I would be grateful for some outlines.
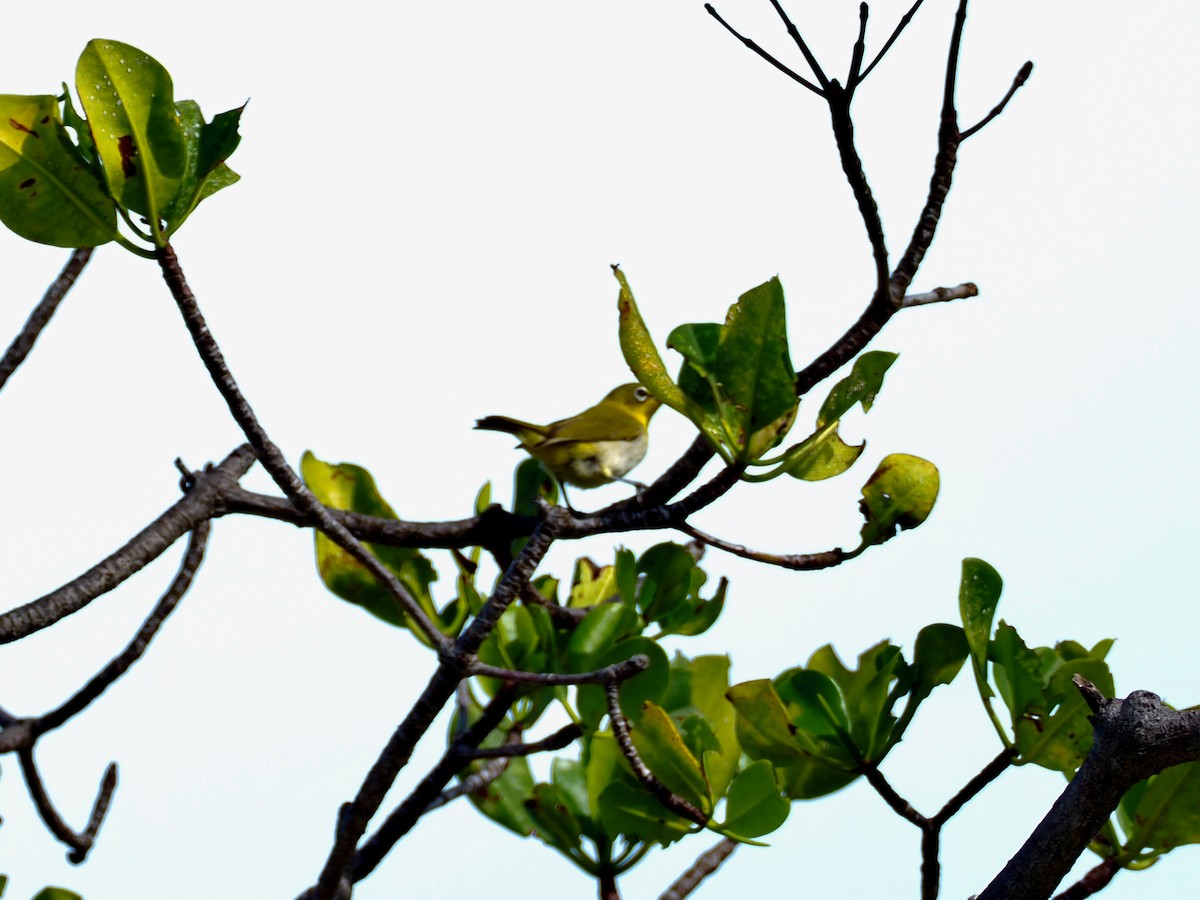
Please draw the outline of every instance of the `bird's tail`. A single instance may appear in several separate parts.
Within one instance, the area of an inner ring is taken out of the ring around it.
[[[542,429],[534,425],[507,417],[494,415],[481,418],[476,421],[475,429],[496,431],[514,435],[524,443],[536,443],[538,439],[544,436]]]

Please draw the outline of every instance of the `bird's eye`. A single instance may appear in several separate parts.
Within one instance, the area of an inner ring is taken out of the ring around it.
[[[644,402],[649,399],[650,393],[644,387],[638,386],[634,392],[635,399],[639,402]]]

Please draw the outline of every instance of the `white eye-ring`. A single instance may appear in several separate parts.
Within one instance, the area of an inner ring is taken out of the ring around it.
[[[635,399],[640,402],[644,402],[650,398],[650,394],[648,390],[642,386],[638,386],[634,392]]]

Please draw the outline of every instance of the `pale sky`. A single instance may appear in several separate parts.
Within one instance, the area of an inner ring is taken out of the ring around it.
[[[659,344],[677,323],[718,320],[738,294],[778,273],[787,292],[793,361],[805,364],[858,316],[873,286],[868,244],[838,166],[824,105],[733,41],[694,0],[366,5],[352,0],[314,12],[218,1],[135,16],[66,0],[51,26],[13,21],[0,64],[0,92],[56,93],[89,38],[117,38],[152,53],[208,115],[249,101],[233,166],[243,181],[203,204],[174,243],[229,365],[270,433],[297,464],[303,451],[367,466],[402,517],[462,518],[485,480],[507,501],[516,452],[506,437],[470,430],[482,413],[548,420],[577,411],[629,377],[617,347],[613,263],[621,263]],[[1119,692],[1152,689],[1179,707],[1198,702],[1193,533],[1197,308],[1192,249],[1197,218],[1196,4],[974,2],[968,19],[958,94],[964,125],[990,110],[1026,58],[1036,69],[1005,115],[964,144],[941,230],[913,289],[977,282],[980,298],[902,313],[872,346],[901,353],[871,414],[847,416],[845,435],[869,443],[848,475],[823,484],[743,485],[696,519],[698,527],[767,552],[808,552],[856,543],[859,487],[887,452],[915,452],[940,466],[943,494],[925,526],[836,570],[806,575],[766,569],[711,551],[706,570],[733,580],[724,617],[708,635],[668,645],[688,654],[730,652],[735,681],[774,676],[831,641],[846,662],[885,636],[908,648],[924,623],[955,620],[961,558],[987,558],[1007,581],[999,611],[1032,645],[1119,638],[1110,656]],[[122,778],[95,850],[78,868],[35,817],[13,758],[0,759],[0,866],[15,900],[55,883],[95,900],[293,898],[317,876],[336,817],[435,663],[413,640],[328,595],[314,572],[311,535],[277,523],[221,519],[196,584],[143,661],[89,710],[37,747],[51,795],[74,827],[82,827],[105,765],[117,760]],[[194,467],[225,456],[240,437],[198,361],[156,267],[112,245],[102,248],[27,362],[0,395],[0,468],[8,473],[0,532],[0,599],[8,609],[58,587],[112,551],[177,499],[176,455]],[[919,836],[862,783],[821,801],[797,805],[769,849],[742,848],[696,897],[916,895]],[[952,2],[931,0],[855,100],[857,135],[894,256],[904,247],[928,185]],[[460,803],[428,816],[355,897],[548,898],[595,896],[593,883],[537,840],[520,840]],[[183,542],[138,577],[47,632],[0,650],[0,705],[24,715],[54,707],[125,644],[175,572]],[[883,772],[919,810],[931,814],[1000,749],[966,675],[930,699]],[[1013,769],[943,832],[943,897],[981,891],[1059,793],[1058,775]],[[0,343],[7,344],[68,255],[3,233]],[[845,73],[857,20],[855,4],[786,4],[830,72]],[[1181,897],[1194,890],[1199,852],[1183,847],[1148,872],[1120,874],[1104,898]],[[626,898],[654,897],[717,838],[702,834],[650,857],[620,883]],[[716,7],[739,29],[801,66],[766,0],[722,0]],[[668,410],[657,417],[639,479],[657,476],[691,441],[690,425]],[[565,576],[578,552],[610,561],[614,541],[558,547],[541,570]],[[396,803],[441,752],[440,721],[397,786]],[[868,47],[879,47],[908,2],[873,3]],[[613,486],[583,496],[598,506],[628,489]],[[670,535],[622,535],[637,550]],[[272,490],[258,470],[246,484]]]

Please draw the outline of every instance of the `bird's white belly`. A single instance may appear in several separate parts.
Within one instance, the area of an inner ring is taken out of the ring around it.
[[[569,474],[565,480],[583,486],[596,486],[621,478],[644,458],[648,447],[648,435],[644,433],[633,440],[627,441],[620,440],[595,442],[595,453],[581,459],[572,460],[569,466]]]

